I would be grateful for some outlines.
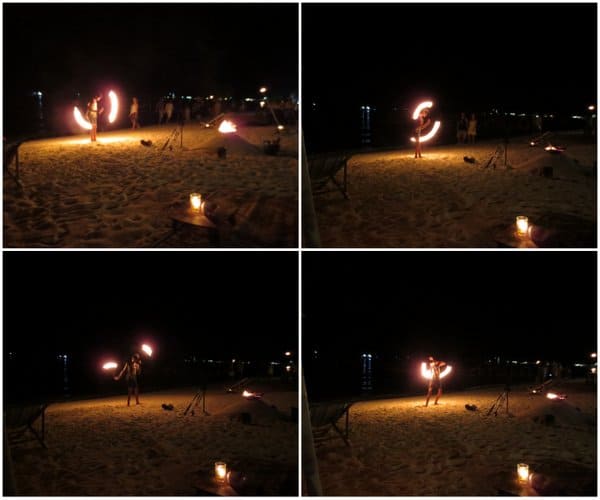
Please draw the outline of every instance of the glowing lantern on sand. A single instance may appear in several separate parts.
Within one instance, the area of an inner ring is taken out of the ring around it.
[[[220,482],[225,482],[225,481],[227,474],[227,466],[225,462],[219,461],[215,463],[215,476],[217,481]]]
[[[200,194],[196,193],[191,193],[190,196],[190,203],[193,209],[197,211],[199,211],[201,207],[202,203],[202,199]]]
[[[527,234],[529,225],[528,224],[528,218],[525,216],[517,216],[516,219],[517,231],[519,235],[523,236]]]
[[[529,477],[529,468],[528,464],[520,463],[517,466],[517,473],[519,482],[524,483],[528,481]]]

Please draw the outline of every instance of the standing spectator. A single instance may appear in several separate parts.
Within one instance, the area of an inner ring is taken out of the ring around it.
[[[157,103],[155,110],[157,112],[158,118],[158,123],[160,126],[164,114],[165,106],[164,100],[161,97]]]
[[[459,118],[457,122],[457,142],[463,144],[467,142],[467,133],[469,121],[466,116],[465,112],[461,112]]]
[[[140,128],[139,119],[139,105],[137,97],[133,97],[132,99],[132,103],[130,107],[130,112],[129,117],[132,124],[132,129]]]
[[[470,144],[474,144],[475,143],[475,139],[477,132],[477,123],[476,114],[472,113],[468,123],[467,137]]]
[[[172,100],[168,100],[165,104],[164,109],[165,123],[169,123],[173,114],[174,108],[174,104]]]

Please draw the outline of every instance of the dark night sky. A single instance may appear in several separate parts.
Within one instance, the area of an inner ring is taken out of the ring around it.
[[[124,351],[147,339],[152,340],[162,356],[191,351],[211,356],[228,355],[250,358],[266,359],[297,347],[298,307],[297,254],[288,252],[4,252],[4,350],[31,350],[56,352],[85,353],[112,348]]]
[[[304,252],[302,258],[303,280],[303,352],[315,347],[339,353],[375,352],[381,355],[396,353],[478,358],[509,354],[519,360],[558,358],[585,359],[588,354],[596,350],[597,332],[596,253],[586,252]]]
[[[419,4],[303,4],[302,19],[303,41],[303,95],[305,101],[326,102],[336,98],[340,101],[367,104],[391,102],[409,107],[419,97],[432,96],[446,109],[489,110],[493,105],[518,110],[581,111],[596,101],[597,79],[597,4],[524,4],[518,3],[488,4]]]
[[[75,90],[89,91],[104,83],[137,93],[174,91],[178,94],[203,95],[225,93],[240,97],[248,93],[255,96],[260,85],[268,85],[275,95],[287,96],[291,92],[297,93],[298,69],[298,6],[293,4],[141,4],[3,4],[4,30],[4,77],[5,93],[9,96],[32,90],[71,92]]]

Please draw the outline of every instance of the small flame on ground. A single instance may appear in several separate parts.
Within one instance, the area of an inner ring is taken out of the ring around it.
[[[233,133],[237,132],[237,128],[235,124],[232,122],[228,120],[223,120],[218,129],[218,131],[225,134],[228,133]]]

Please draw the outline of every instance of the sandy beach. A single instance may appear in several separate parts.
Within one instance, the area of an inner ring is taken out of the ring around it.
[[[487,411],[502,391],[502,387],[466,391],[443,395],[437,406],[424,407],[424,396],[356,402],[350,409],[350,447],[346,447],[339,438],[317,446],[320,478],[325,495],[394,496],[494,496],[503,491],[523,496],[536,495],[595,495],[597,470],[596,387],[578,382],[566,382],[553,390],[567,394],[567,400],[553,402],[542,396],[530,396],[525,386],[515,386],[509,394],[509,415],[502,411],[496,415],[486,416]],[[527,463],[534,474],[538,491],[529,485],[521,486],[516,479],[516,463]],[[466,411],[465,404],[476,405],[477,411]],[[545,415],[553,415],[551,424]]]
[[[159,243],[171,230],[172,222],[167,212],[172,204],[188,202],[190,193],[199,192],[216,205],[214,217],[218,220],[221,247],[297,247],[297,131],[291,127],[281,134],[280,150],[277,155],[266,155],[263,150],[263,141],[276,139],[275,127],[244,126],[247,116],[229,116],[239,124],[237,135],[224,137],[214,128],[206,128],[200,123],[186,124],[183,129],[183,148],[179,134],[164,150],[165,142],[178,125],[172,124],[98,133],[98,143],[91,143],[87,134],[24,142],[19,149],[21,190],[11,177],[4,175],[4,247],[151,247],[157,245],[165,247],[207,247],[210,243],[205,231],[187,228]],[[225,159],[218,158],[217,149],[222,146],[228,151]],[[152,142],[148,147],[141,144],[142,140]]]
[[[477,248],[511,246],[596,247],[596,171],[597,154],[595,141],[575,134],[553,136],[554,144],[568,146],[562,154],[549,154],[540,147],[529,147],[528,138],[512,138],[508,147],[508,162],[512,169],[505,169],[502,156],[495,169],[483,167],[501,141],[480,142],[473,145],[425,146],[422,159],[414,159],[414,149],[405,149],[352,155],[348,163],[348,191],[350,200],[345,200],[338,191],[315,196],[315,208],[322,247],[417,248]],[[516,215],[528,215],[531,224],[539,230],[536,245],[524,245],[510,239]],[[544,166],[552,168],[552,178],[541,175]],[[475,163],[464,162],[464,157],[475,158]]]
[[[250,389],[265,391],[261,401],[248,401],[239,394],[228,394],[221,390],[208,390],[206,401],[207,417],[198,406],[194,415],[183,413],[195,393],[194,389],[140,394],[141,405],[126,407],[126,396],[50,404],[46,416],[46,441],[48,449],[44,450],[35,441],[11,447],[18,495],[102,496],[106,495],[167,496],[180,495],[193,496],[212,482],[215,461],[224,460],[230,469],[247,475],[250,492],[257,495],[288,495],[297,492],[297,423],[291,416],[291,407],[297,408],[297,392],[251,385]],[[246,424],[239,418],[242,413],[250,414],[251,422]],[[173,404],[173,411],[164,410],[161,404]]]

